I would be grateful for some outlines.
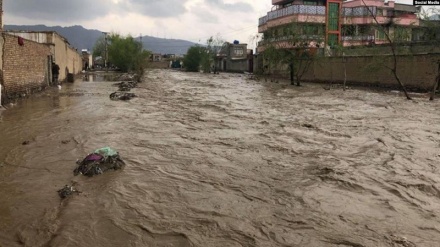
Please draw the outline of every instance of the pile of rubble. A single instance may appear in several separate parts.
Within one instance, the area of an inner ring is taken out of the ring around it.
[[[136,87],[137,86],[137,82],[135,81],[122,81],[122,82],[114,84],[114,86],[118,86],[119,90],[110,94],[110,99],[115,100],[129,100],[137,96],[133,93],[128,93],[131,89]]]
[[[122,92],[117,91],[119,92],[114,92],[110,94],[110,99],[115,100],[125,100],[123,101],[129,100],[137,96],[134,93]]]
[[[123,81],[119,83],[113,84],[114,86],[118,86],[120,91],[130,91],[131,89],[136,87],[137,86],[137,82],[133,81]]]

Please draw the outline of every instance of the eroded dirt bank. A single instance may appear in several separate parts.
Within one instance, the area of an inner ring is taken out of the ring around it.
[[[96,78],[92,81],[80,81],[23,101],[0,115],[0,246],[250,246],[437,246],[440,241],[440,101],[428,102],[426,97],[408,101],[399,94],[351,90],[344,92],[340,89],[324,90],[321,86],[309,84],[301,88],[268,82],[250,80],[244,75],[229,74],[211,75],[175,72],[168,70],[153,70],[146,75],[145,82],[131,91],[140,96],[127,102],[111,101],[108,95],[116,90],[112,83]],[[76,160],[94,149],[108,145],[118,150],[128,165],[124,169],[91,178],[72,175]],[[82,192],[62,202],[55,191],[73,181]]]

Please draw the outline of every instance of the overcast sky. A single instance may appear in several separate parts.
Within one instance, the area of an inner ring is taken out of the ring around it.
[[[266,15],[271,8],[271,0],[92,0],[3,0],[4,24],[27,25],[44,24],[50,26],[64,26],[81,25],[86,28],[110,32],[117,32],[124,35],[131,34],[132,36],[147,35],[164,38],[171,38],[182,39],[204,43],[209,36],[214,36],[218,34],[225,40],[231,42],[236,39],[253,47],[256,43],[252,39],[257,33],[258,18]],[[410,4],[412,0],[400,0],[399,2]]]
[[[147,35],[159,37],[182,39],[204,43],[209,36],[220,34],[223,39],[231,42],[236,39],[249,44],[251,36],[257,34],[258,18],[265,15],[271,9],[271,0],[96,0],[92,1],[88,0],[4,0],[3,6],[4,12],[4,24],[26,25],[43,24],[50,26],[58,25],[62,26],[81,25],[89,29],[96,29],[110,32],[114,31],[123,34],[131,34],[132,36]]]

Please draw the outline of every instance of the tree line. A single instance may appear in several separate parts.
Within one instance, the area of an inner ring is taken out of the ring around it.
[[[123,72],[127,72],[132,71],[137,73],[142,74],[146,66],[151,53],[148,51],[143,49],[143,45],[138,41],[130,35],[126,36],[121,35],[116,33],[112,33],[105,37],[100,37],[95,44],[93,51],[93,56],[97,57],[101,56],[105,60],[108,56],[108,63],[116,67]]]

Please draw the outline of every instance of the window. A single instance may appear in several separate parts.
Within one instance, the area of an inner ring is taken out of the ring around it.
[[[343,37],[344,36],[355,36],[356,34],[356,26],[352,25],[344,25],[342,28]]]
[[[241,56],[245,53],[244,52],[242,47],[235,47],[234,50],[234,55],[237,56]]]
[[[386,36],[385,38],[385,34],[383,28],[379,27],[378,27],[376,31],[376,39],[379,40],[385,40]]]
[[[318,34],[318,26],[316,25],[305,25],[303,28],[303,34],[308,35],[314,35]]]
[[[395,27],[394,32],[394,40],[397,41],[409,41],[411,38],[411,30],[409,28],[401,27]]]
[[[385,10],[383,9],[378,8],[376,14],[376,16],[385,16]]]
[[[371,34],[371,30],[370,26],[362,25],[363,26],[358,26],[358,34],[361,35],[369,35]]]
[[[285,26],[283,29],[283,35],[289,35],[290,33],[289,27]]]

